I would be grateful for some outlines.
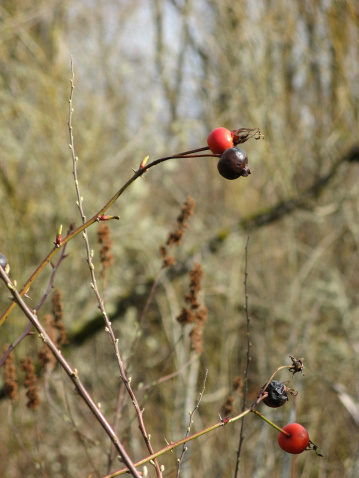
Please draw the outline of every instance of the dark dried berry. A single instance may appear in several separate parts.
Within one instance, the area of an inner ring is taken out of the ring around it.
[[[7,260],[5,256],[4,255],[0,253],[0,264],[3,269],[5,269],[7,264]]]
[[[238,147],[233,147],[225,150],[221,156],[217,165],[219,173],[225,178],[229,180],[234,180],[241,176],[246,177],[251,173],[248,164],[248,159],[247,155],[244,150]]]
[[[268,386],[265,391],[269,395],[262,400],[267,406],[273,408],[277,408],[283,405],[288,401],[287,388],[283,383],[275,380],[272,380]],[[264,385],[262,388],[266,387]]]

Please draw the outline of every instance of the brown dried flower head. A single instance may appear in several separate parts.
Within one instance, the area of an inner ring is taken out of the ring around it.
[[[228,396],[226,400],[223,404],[221,408],[221,415],[223,415],[225,417],[235,413],[236,412],[234,404],[235,399],[234,398],[231,394],[230,396]]]
[[[197,309],[200,305],[198,298],[198,294],[202,287],[201,284],[201,280],[203,276],[203,271],[200,263],[196,262],[190,272],[190,276],[191,280],[190,282],[189,293],[185,295],[185,301],[190,304],[192,309]]]
[[[105,275],[105,271],[113,264],[112,243],[110,229],[107,223],[101,221],[98,226],[98,242],[100,245],[99,255],[102,266],[101,276],[103,277]]]
[[[176,320],[182,325],[189,324],[194,322],[196,317],[193,311],[185,307],[183,307],[181,313],[177,316]]]
[[[182,325],[193,323],[195,324],[190,334],[192,345],[192,349],[199,354],[203,351],[203,331],[204,325],[207,319],[208,312],[206,307],[201,305],[198,299],[198,294],[201,289],[201,280],[203,276],[203,271],[201,266],[197,261],[190,272],[190,282],[189,293],[185,294],[185,300],[189,305],[189,307],[184,307],[176,320]]]
[[[233,391],[237,391],[240,395],[244,386],[244,381],[243,376],[238,376],[234,378],[232,382],[232,387]]]
[[[18,384],[17,380],[16,367],[14,361],[14,353],[10,352],[4,364],[3,372],[4,382],[4,391],[6,395],[13,401],[17,400],[18,396]],[[4,348],[4,353],[8,351],[9,346],[7,344]]]
[[[188,195],[186,200],[182,207],[181,212],[177,219],[177,223],[175,231],[171,232],[168,237],[166,244],[170,246],[174,244],[180,245],[183,238],[186,230],[188,227],[188,222],[187,222],[191,215],[193,215],[195,204],[195,200]]]
[[[36,409],[40,402],[38,391],[37,380],[35,369],[32,358],[30,357],[24,357],[21,361],[21,368],[25,373],[25,382],[24,384],[27,391],[26,395],[28,398],[27,407],[31,409]]]
[[[162,246],[160,248],[160,254],[162,258],[163,262],[162,263],[162,267],[165,268],[171,269],[176,263],[176,261],[174,257],[172,256],[168,256],[166,247]]]

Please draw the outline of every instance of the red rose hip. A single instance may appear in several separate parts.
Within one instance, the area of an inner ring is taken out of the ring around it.
[[[220,127],[215,129],[209,134],[207,139],[207,143],[211,151],[215,154],[222,154],[225,150],[234,146],[232,132],[227,129],[223,127]]]
[[[309,443],[309,436],[307,430],[301,425],[297,423],[291,423],[282,428],[283,430],[289,433],[290,437],[280,432],[278,436],[278,443],[281,448],[288,453],[295,454],[299,454],[303,452],[307,447]]]

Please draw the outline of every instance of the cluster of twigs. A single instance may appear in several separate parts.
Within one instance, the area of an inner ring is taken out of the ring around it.
[[[78,207],[81,218],[81,226],[75,227],[71,225],[63,239],[61,226],[55,237],[54,246],[20,290],[5,270],[0,265],[0,276],[11,293],[13,299],[10,305],[0,319],[0,325],[8,318],[17,305],[28,318],[29,323],[24,332],[6,350],[0,361],[0,365],[11,359],[11,353],[18,344],[35,329],[43,343],[63,369],[74,385],[78,393],[111,440],[113,449],[110,455],[109,464],[110,470],[115,453],[119,454],[126,467],[105,476],[110,478],[130,472],[135,477],[142,476],[137,468],[149,462],[154,466],[157,477],[163,477],[163,468],[158,462],[156,458],[180,446],[184,446],[178,462],[177,477],[180,473],[180,466],[186,450],[186,443],[244,417],[252,411],[263,418],[254,408],[266,397],[265,388],[261,390],[256,401],[247,409],[245,404],[247,389],[248,371],[250,356],[249,320],[247,286],[247,261],[245,269],[245,296],[247,324],[247,363],[244,379],[245,383],[242,412],[233,418],[225,417],[215,424],[191,435],[190,431],[193,417],[199,406],[204,390],[207,374],[204,379],[203,388],[195,407],[191,412],[186,435],[180,440],[170,443],[159,451],[154,452],[143,418],[143,414],[126,371],[117,339],[98,288],[93,259],[93,253],[86,230],[92,225],[120,218],[104,214],[108,209],[127,189],[136,179],[142,176],[151,168],[165,161],[175,158],[182,159],[189,158],[218,157],[205,147],[157,159],[147,164],[147,158],[141,162],[139,168],[133,172],[132,176],[94,216],[87,220],[84,209],[77,172],[78,159],[75,149],[72,120],[73,114],[74,72],[72,68],[68,123],[69,133],[69,144],[73,165],[73,173]],[[66,256],[66,246],[73,239],[82,232],[91,280],[91,287],[96,297],[103,319],[105,328],[115,355],[121,379],[134,407],[142,436],[148,451],[148,456],[136,463],[130,458],[117,434],[102,411],[100,405],[96,404],[81,379],[79,371],[69,364],[61,352],[61,347],[65,340],[65,336],[60,324],[56,321],[56,313],[61,315],[61,309],[59,305],[52,323],[58,330],[63,340],[56,340],[38,318],[37,314],[54,284],[55,275]],[[198,300],[202,270],[200,264],[195,264],[190,274],[191,280],[189,293],[185,297],[186,305],[177,319],[180,324],[185,325],[190,323],[194,324],[191,334],[193,349],[197,354],[201,354],[202,340],[202,330],[207,317],[207,310]],[[160,272],[165,268],[173,267],[174,260],[168,253],[168,247],[180,243],[187,227],[187,221],[193,212],[194,201],[188,197],[177,220],[176,230],[169,235],[166,245],[160,250],[163,260]],[[25,299],[33,283],[50,262],[53,269],[46,292],[35,309],[31,309]],[[25,359],[22,366],[27,375],[29,402],[33,408],[37,405],[36,384],[32,362]],[[108,232],[104,231],[102,239],[103,253],[103,263],[110,264]],[[236,475],[238,469],[243,438],[243,420],[237,456]],[[152,298],[158,281],[158,277],[154,282],[149,298],[143,313],[144,317]],[[60,256],[56,263],[52,262],[55,255],[61,251]],[[16,386],[10,390],[12,396],[16,396]],[[299,367],[294,362],[285,368]],[[49,360],[42,351],[44,363]],[[285,433],[283,430],[272,424],[276,428]],[[9,376],[13,373],[9,367]],[[246,262],[247,258],[247,243],[246,250]]]
[[[165,161],[175,158],[184,158],[219,157],[209,152],[198,154],[209,150],[208,146],[158,159],[145,165],[145,161],[141,161],[139,169],[135,170],[132,176],[100,210],[91,219],[86,220],[77,172],[78,157],[75,150],[72,121],[73,115],[74,71],[72,66],[72,77],[70,81],[69,115],[68,124],[70,141],[69,146],[72,156],[74,181],[77,199],[76,203],[80,213],[82,224],[76,228],[71,225],[66,236],[62,238],[62,225],[58,230],[52,249],[19,291],[16,286],[4,269],[0,265],[0,276],[10,291],[13,299],[10,305],[0,319],[0,326],[8,318],[16,306],[20,308],[30,321],[23,334],[7,348],[1,360],[0,366],[4,364],[15,347],[27,336],[33,333],[30,329],[35,328],[44,344],[51,352],[56,361],[60,364],[76,388],[79,395],[85,402],[112,441],[113,446],[133,476],[139,477],[140,475],[112,427],[102,412],[100,406],[93,400],[80,378],[78,370],[70,365],[63,355],[57,343],[53,340],[43,324],[38,320],[37,313],[43,304],[53,286],[55,275],[61,263],[66,256],[65,250],[68,243],[74,238],[81,233],[84,240],[87,260],[91,278],[91,287],[96,297],[105,324],[105,328],[115,353],[121,378],[134,406],[142,435],[150,455],[147,461],[153,463],[158,477],[162,476],[162,470],[156,459],[156,455],[150,442],[150,437],[146,430],[141,409],[131,385],[131,380],[127,375],[118,345],[118,340],[115,335],[98,288],[95,272],[95,268],[92,259],[93,255],[86,230],[93,224],[114,219],[119,219],[118,216],[106,216],[105,212],[127,189],[136,179],[140,177],[151,168]],[[38,305],[35,309],[31,309],[25,300],[32,285],[49,263],[52,265],[52,274],[46,291]],[[185,212],[178,229],[179,233],[168,240],[168,245],[179,243],[184,231],[187,226],[185,222],[186,216]],[[31,363],[24,362],[23,366],[27,373],[33,372]],[[61,250],[60,257],[56,264],[52,263],[54,256]],[[32,386],[31,390],[34,391],[34,373],[31,373]],[[33,407],[38,400],[36,396],[32,398]],[[180,446],[179,441],[175,446]],[[15,389],[11,393],[15,395]],[[193,207],[192,203],[189,207]]]

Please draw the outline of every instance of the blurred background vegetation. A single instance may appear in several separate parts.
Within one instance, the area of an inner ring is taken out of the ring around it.
[[[245,143],[252,175],[232,182],[218,176],[215,159],[172,160],[148,171],[145,181],[139,179],[109,210],[122,218],[110,223],[114,261],[100,287],[139,401],[145,409],[144,419],[155,450],[186,435],[188,412],[194,407],[208,368],[207,387],[191,432],[214,423],[228,395],[233,395],[236,411],[241,411],[241,394],[231,389],[233,379],[244,374],[247,346],[244,287],[245,246],[248,236],[248,289],[251,350],[248,405],[276,367],[289,363],[288,354],[305,358],[305,373],[289,382],[300,394],[279,410],[269,410],[262,404],[259,409],[280,426],[296,420],[305,426],[324,458],[306,452],[296,458],[297,477],[355,477],[359,475],[358,300],[359,272],[359,152],[359,5],[355,0],[279,0],[275,1],[143,0],[3,0],[0,4],[0,250],[10,261],[12,278],[21,286],[51,249],[59,225],[81,224],[75,197],[67,124],[71,54],[75,71],[74,112],[73,122],[80,186],[88,219],[95,214],[131,175],[146,154],[150,159],[205,146],[208,132],[217,126],[260,128],[266,139]],[[18,368],[19,399],[13,403],[3,397],[0,402],[0,475],[6,477],[48,477],[103,476],[108,470],[109,441],[58,368],[39,375],[40,405],[36,411],[26,409],[23,372]],[[114,420],[121,385],[116,362],[102,323],[98,322],[97,303],[91,288],[82,235],[68,244],[67,255],[56,276],[55,285],[61,292],[69,342],[64,353],[110,421]],[[240,477],[292,477],[292,459],[277,446],[277,432],[252,415],[245,420],[245,440],[241,454]],[[190,444],[180,476],[233,477],[240,426],[239,421]],[[177,322],[189,284],[188,272],[197,261],[204,271],[200,301],[209,311],[203,334],[203,353],[195,355],[189,339],[190,325],[182,329]],[[197,203],[182,245],[172,250],[178,264],[170,271],[163,271],[150,307],[139,328],[138,324],[153,281],[161,267],[159,249],[174,228],[181,206],[189,194]],[[118,433],[134,461],[147,454],[129,397],[122,397]],[[14,341],[25,329],[27,321],[17,307],[1,328],[1,347]],[[14,351],[15,365],[27,354],[35,360],[42,345],[36,335],[26,338]],[[49,266],[29,291],[34,308],[44,292],[52,270]],[[167,476],[175,476],[177,452],[161,457]],[[101,269],[98,256],[97,225],[88,231],[97,271]],[[4,284],[0,289],[1,314],[10,303]],[[171,380],[145,388],[160,378],[180,370]],[[52,310],[49,300],[38,313],[41,320]],[[288,381],[291,376],[284,370],[277,378]],[[111,469],[122,467],[116,460]]]

